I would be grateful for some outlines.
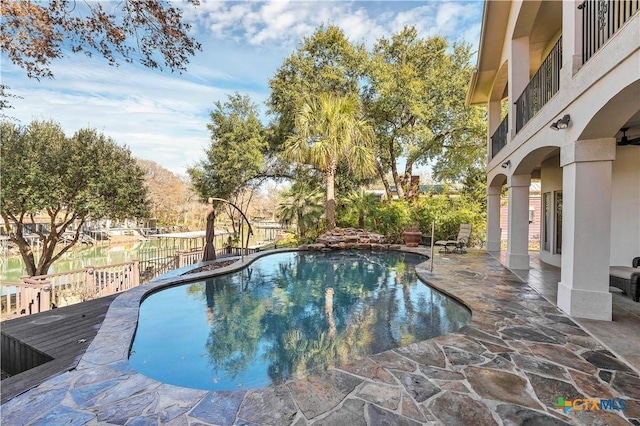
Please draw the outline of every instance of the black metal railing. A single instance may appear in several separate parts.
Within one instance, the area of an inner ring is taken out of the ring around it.
[[[139,251],[139,258],[140,284],[144,283],[158,276],[178,268],[179,264],[179,258],[176,247],[159,247]]]
[[[494,158],[499,151],[506,146],[507,142],[508,130],[508,114],[503,120],[494,133],[491,137],[491,158]]]
[[[181,256],[177,247],[162,247],[160,248],[153,248],[139,251],[140,284],[145,283],[156,277],[187,265],[181,264],[180,260]],[[234,257],[253,254],[270,249],[279,248],[290,248],[296,246],[291,244],[275,243],[267,246],[248,248],[229,246],[220,247],[215,250],[217,258]],[[201,253],[200,256],[194,257],[183,258],[188,264],[199,263],[202,259]]]
[[[540,66],[538,70],[534,75],[525,89],[516,102],[516,133],[520,131],[529,120],[538,113],[543,106],[556,94],[560,87],[560,70],[562,66],[562,37],[560,37]]]
[[[578,7],[582,12],[582,64],[586,63],[628,20],[640,10],[640,0],[585,0]]]

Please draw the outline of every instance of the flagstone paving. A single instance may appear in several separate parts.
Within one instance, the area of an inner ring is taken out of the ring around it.
[[[640,378],[637,371],[618,358],[529,286],[485,252],[470,252],[465,255],[436,255],[434,273],[427,271],[428,261],[418,266],[418,274],[425,281],[465,303],[472,312],[472,320],[458,332],[381,353],[339,368],[281,385],[258,390],[217,392],[188,389],[163,384],[136,373],[128,364],[127,356],[136,325],[139,303],[143,295],[151,289],[181,279],[166,278],[124,293],[112,303],[101,329],[75,370],[60,375],[2,405],[1,425],[88,425],[105,424],[128,425],[350,425],[611,425],[640,424]],[[625,410],[562,410],[554,408],[560,396],[566,401],[590,398],[624,400]]]

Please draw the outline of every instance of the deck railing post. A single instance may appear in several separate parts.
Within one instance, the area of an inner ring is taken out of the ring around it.
[[[132,287],[136,287],[138,286],[140,282],[139,261],[135,260],[132,267],[133,270],[130,278]]]
[[[16,305],[16,310],[18,315],[26,314],[30,314],[30,308],[29,304],[32,296],[31,288],[28,281],[30,277],[21,277],[21,288],[17,289],[16,294],[17,294]]]
[[[50,281],[42,281],[39,289],[38,290],[38,299],[39,303],[38,308],[38,312],[49,311],[51,308],[50,293],[49,289],[51,284]]]
[[[103,288],[97,288],[95,268],[90,266],[83,269],[83,283],[82,285],[84,289],[91,289],[93,294],[97,291],[100,292]],[[98,286],[100,283],[98,280]]]

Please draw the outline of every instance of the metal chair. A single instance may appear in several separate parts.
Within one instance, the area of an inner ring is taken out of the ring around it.
[[[457,237],[453,236],[447,238],[447,240],[442,240],[436,241],[434,245],[438,246],[442,246],[439,252],[452,253],[466,253],[466,249],[469,243],[472,228],[472,224],[461,224]]]

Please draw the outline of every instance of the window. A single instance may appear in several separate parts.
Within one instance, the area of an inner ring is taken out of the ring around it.
[[[562,250],[562,191],[556,191],[555,194],[555,248],[555,253],[561,254]]]
[[[543,220],[542,227],[543,239],[542,237],[543,250],[550,252],[551,240],[551,226],[552,222],[551,209],[551,192],[543,193]]]

